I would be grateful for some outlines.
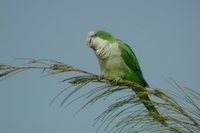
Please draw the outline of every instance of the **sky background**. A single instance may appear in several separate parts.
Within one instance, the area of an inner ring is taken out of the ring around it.
[[[29,58],[38,59],[45,58],[52,59],[98,73],[99,69],[98,63],[93,51],[85,45],[85,40],[86,36],[89,31],[99,29],[108,31],[125,42],[129,44],[137,56],[140,62],[146,81],[153,87],[159,87],[163,89],[174,89],[164,80],[171,77],[177,81],[180,85],[189,87],[199,92],[200,74],[200,12],[200,0],[129,0],[123,1],[109,0],[59,0],[55,1],[51,0],[0,0],[0,63],[20,65],[26,62],[21,60],[16,60],[16,58]],[[42,77],[41,70],[33,70],[20,73],[12,77],[0,82],[0,133],[94,133],[97,128],[93,126],[94,120],[97,115],[104,110],[105,100],[87,108],[74,117],[74,114],[85,101],[81,101],[66,108],[59,108],[59,101],[49,107],[48,104],[54,98],[56,94],[67,86],[67,83],[59,84],[58,82],[64,78],[71,75],[65,74],[47,77]]]

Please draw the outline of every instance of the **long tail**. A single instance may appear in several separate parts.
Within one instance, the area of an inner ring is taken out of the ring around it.
[[[161,123],[162,125],[167,126],[167,124],[156,108],[150,99],[148,95],[149,94],[147,94],[142,91],[139,90],[141,89],[133,89],[133,90],[139,98],[146,108],[151,116],[157,121]],[[141,77],[141,81],[140,85],[142,85],[144,87],[149,87],[148,83],[146,82],[142,75],[140,75]]]
[[[160,114],[151,101],[148,95],[146,94],[143,93],[145,92],[137,92],[135,91],[138,96],[139,97],[141,101],[147,109],[148,110],[150,115],[152,115],[152,117],[163,125],[167,126],[167,124],[163,118],[162,118]]]

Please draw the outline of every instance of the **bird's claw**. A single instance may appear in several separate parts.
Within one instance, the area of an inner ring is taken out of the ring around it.
[[[98,74],[98,79],[99,81],[103,79],[103,75],[101,73],[99,76]]]
[[[115,80],[115,85],[118,85],[120,80],[122,80],[122,78],[121,77],[117,77]]]

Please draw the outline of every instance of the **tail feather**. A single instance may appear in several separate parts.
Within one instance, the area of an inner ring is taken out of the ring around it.
[[[163,118],[162,118],[160,114],[151,101],[148,95],[146,94],[143,93],[145,92],[136,92],[136,93],[140,99],[141,101],[149,112],[150,116],[151,114],[153,118],[162,124],[166,126],[167,124]]]
[[[135,93],[137,94],[141,101],[149,112],[150,116],[151,114],[153,118],[162,124],[166,126],[167,126],[167,124],[158,111],[154,105],[151,101],[147,93],[146,95],[143,91],[139,91],[139,89],[137,90],[138,89],[134,89]],[[141,81],[142,83],[140,84],[144,87],[149,87],[148,83],[147,83],[143,77],[142,75],[141,78],[142,76]]]

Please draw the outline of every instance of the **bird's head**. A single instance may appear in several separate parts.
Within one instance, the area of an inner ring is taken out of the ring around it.
[[[104,31],[98,30],[96,31],[92,31],[88,33],[86,40],[86,44],[91,48],[95,50],[97,50],[103,48],[108,45],[114,40],[114,37],[109,33]]]

